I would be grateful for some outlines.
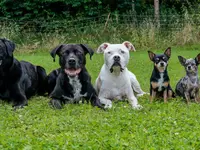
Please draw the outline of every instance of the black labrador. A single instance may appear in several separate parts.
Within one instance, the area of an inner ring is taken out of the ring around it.
[[[28,62],[24,61],[19,61],[13,57],[13,52],[15,49],[15,45],[12,41],[2,38],[0,40],[0,99],[11,101],[13,102],[13,106],[16,110],[16,108],[21,108],[28,104],[27,99],[36,94],[42,95],[46,92],[45,87],[46,73],[45,69],[39,66],[35,66]]]
[[[62,104],[71,103],[77,103],[83,98],[89,102],[90,101],[93,106],[96,106],[100,108],[103,108],[97,96],[97,94],[91,83],[91,78],[85,67],[86,62],[86,58],[85,56],[88,52],[91,60],[91,58],[93,54],[93,50],[86,45],[82,44],[63,44],[56,47],[56,48],[51,51],[51,56],[55,59],[56,54],[59,56],[59,60],[60,68],[52,71],[48,76],[47,78],[48,82],[48,92],[50,96],[52,99],[50,102],[54,108],[60,109],[62,108]]]

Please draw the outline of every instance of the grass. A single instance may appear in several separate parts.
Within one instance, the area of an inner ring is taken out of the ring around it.
[[[54,110],[48,106],[49,98],[47,97],[35,96],[29,100],[29,106],[13,112],[11,105],[5,102],[0,101],[0,149],[22,149],[26,150],[37,149],[94,149],[147,149],[151,150],[162,149],[200,149],[200,133],[199,131],[200,105],[192,102],[189,106],[180,98],[172,99],[166,104],[158,100],[150,104],[148,95],[142,97],[138,98],[139,103],[145,108],[141,110],[133,110],[127,102],[122,102],[114,103],[110,110],[104,111],[87,104],[73,104],[65,105],[62,110]],[[144,91],[149,91],[149,80],[153,66],[148,57],[147,50],[132,53],[128,67],[137,77]],[[179,79],[185,75],[184,69],[178,61],[177,56],[181,55],[187,58],[196,56],[200,51],[200,46],[194,45],[191,47],[172,47],[172,56],[169,62],[168,71],[171,79],[171,83],[173,90]],[[16,57],[20,60],[26,60],[38,65],[44,66],[48,73],[52,70],[58,67],[58,56],[55,64],[47,52],[45,53],[16,53]],[[100,54],[95,54],[92,61],[87,60],[87,68],[92,78],[93,84],[103,63],[103,56]],[[157,53],[161,53],[166,49],[153,51]]]

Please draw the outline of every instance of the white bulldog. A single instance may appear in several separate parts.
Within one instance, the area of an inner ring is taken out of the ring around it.
[[[141,89],[139,82],[137,80],[135,75],[127,69],[127,65],[129,61],[129,51],[134,50],[132,51],[136,51],[134,47],[130,42],[126,41],[121,44],[116,44],[104,43],[99,46],[97,50],[97,53],[104,53],[104,64],[101,69],[100,73],[97,79],[96,78],[95,88],[98,94],[101,103],[105,105],[105,108],[111,108],[112,106],[112,100],[114,99],[121,100],[125,98],[128,98],[128,100],[133,108],[139,109],[143,107],[142,106],[138,104],[137,98],[135,97],[134,92],[136,92],[137,96],[141,96],[146,93]]]

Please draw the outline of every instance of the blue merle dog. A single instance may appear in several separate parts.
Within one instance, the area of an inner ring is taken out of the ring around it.
[[[178,58],[182,66],[184,66],[186,71],[186,76],[179,80],[179,81],[176,86],[176,91],[177,95],[182,97],[186,99],[189,105],[190,99],[194,99],[196,103],[197,102],[200,102],[199,90],[200,88],[200,82],[198,78],[198,66],[200,63],[200,52],[194,59],[190,58],[191,59],[186,59],[181,56],[178,56]]]

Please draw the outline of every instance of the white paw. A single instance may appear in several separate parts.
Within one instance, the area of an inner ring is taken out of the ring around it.
[[[137,104],[138,105],[133,105],[132,108],[135,109],[139,110],[143,108],[141,105]]]
[[[112,108],[112,104],[105,104],[104,108],[107,109],[108,107],[108,109]]]
[[[105,106],[104,105],[105,110],[107,107],[108,109],[112,108],[112,102],[109,100],[107,100]]]

